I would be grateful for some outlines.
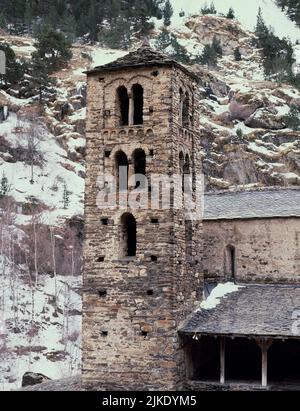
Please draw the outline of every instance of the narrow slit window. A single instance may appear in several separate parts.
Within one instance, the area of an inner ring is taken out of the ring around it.
[[[225,263],[226,267],[226,275],[230,277],[230,279],[235,280],[236,274],[236,250],[234,246],[231,245],[226,248],[226,259]]]

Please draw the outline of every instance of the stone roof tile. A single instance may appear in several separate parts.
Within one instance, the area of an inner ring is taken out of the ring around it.
[[[200,81],[199,77],[192,71],[186,67],[174,60],[170,57],[155,50],[148,46],[143,46],[139,48],[114,61],[101,66],[98,66],[93,69],[88,71],[87,74],[91,74],[124,69],[130,69],[140,67],[151,67],[170,66],[174,66],[179,68],[198,81]]]
[[[255,191],[231,192],[208,194],[205,197],[205,205],[204,220],[239,219],[287,217],[300,217],[300,189],[292,189],[286,189]]]
[[[180,331],[183,334],[215,335],[230,336],[269,337],[277,338],[288,337],[300,338],[300,330],[296,333],[297,329],[294,318],[295,314],[300,310],[300,286],[292,285],[246,285],[235,292],[228,294],[221,299],[219,304],[215,308],[209,309],[201,309],[193,314]]]

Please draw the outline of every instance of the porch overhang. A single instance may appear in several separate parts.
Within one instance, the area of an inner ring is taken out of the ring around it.
[[[284,339],[300,339],[300,285],[256,285],[248,284],[239,286],[236,291],[228,293],[218,299],[216,304],[207,308],[199,308],[185,323],[178,332],[183,335],[201,335],[227,337],[261,338]]]
[[[230,291],[221,296],[216,292],[219,298],[209,297],[194,314],[190,317],[179,331],[187,356],[190,355],[190,380],[197,381],[203,383],[203,379],[199,378],[201,368],[205,370],[202,377],[218,373],[218,380],[214,379],[213,384],[217,383],[224,387],[230,379],[230,375],[236,377],[240,367],[242,377],[238,381],[238,387],[243,383],[246,374],[247,360],[250,371],[247,378],[250,379],[252,373],[259,376],[262,388],[269,387],[269,375],[277,377],[278,371],[287,356],[291,365],[297,364],[296,371],[291,377],[300,387],[300,286],[292,285],[245,285],[237,287],[229,287]],[[212,364],[208,366],[209,358],[213,358]],[[250,352],[253,360],[246,359]],[[275,371],[270,373],[270,369],[275,367]],[[256,363],[255,368],[251,366]]]

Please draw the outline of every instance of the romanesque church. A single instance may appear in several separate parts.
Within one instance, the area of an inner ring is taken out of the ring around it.
[[[132,209],[127,201],[128,195],[138,185],[131,177],[138,175],[190,175],[192,180],[202,173],[201,124],[200,110],[204,84],[201,78],[185,67],[145,45],[112,63],[88,71],[87,156],[87,172],[85,202],[85,217],[86,225],[83,318],[83,383],[87,390],[189,390],[290,389],[300,380],[300,189],[286,189],[209,193],[205,195],[203,213],[195,220],[187,219],[183,209],[174,205],[182,200],[180,195],[173,196],[170,207]],[[120,182],[120,170],[125,170],[127,186],[119,185],[116,196],[117,206],[98,207],[98,194],[107,186],[106,176],[114,176]],[[152,189],[148,186],[149,197]]]

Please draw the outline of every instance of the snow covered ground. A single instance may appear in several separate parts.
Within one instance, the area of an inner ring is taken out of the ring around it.
[[[32,196],[45,205],[48,209],[43,213],[42,217],[43,223],[52,225],[75,215],[83,215],[83,202],[84,180],[79,174],[84,171],[83,165],[69,160],[65,149],[59,145],[55,138],[45,127],[41,126],[36,136],[36,150],[42,154],[44,160],[42,165],[37,165],[33,167],[33,183],[31,183],[31,166],[22,161],[12,162],[3,161],[0,156],[0,175],[5,174],[11,186],[11,190],[9,194],[19,203],[27,203]],[[8,120],[2,123],[0,130],[1,134],[9,143],[11,147],[19,147],[25,151],[28,145],[26,134],[31,132],[32,125],[26,119],[22,120],[14,113],[10,113]],[[65,187],[69,193],[69,205],[64,209],[63,199]],[[18,224],[26,224],[30,217],[22,215],[18,215]],[[81,139],[78,144],[75,139],[72,144],[77,146],[85,144]]]
[[[26,372],[32,372],[41,373],[52,379],[58,379],[73,375],[77,375],[80,371],[81,353],[81,277],[59,276],[55,279],[48,276],[40,276],[37,286],[31,285],[26,271],[21,268],[12,267],[8,262],[1,259],[0,264],[0,282],[1,286],[0,301],[0,390],[12,389],[21,387],[22,377]]]

